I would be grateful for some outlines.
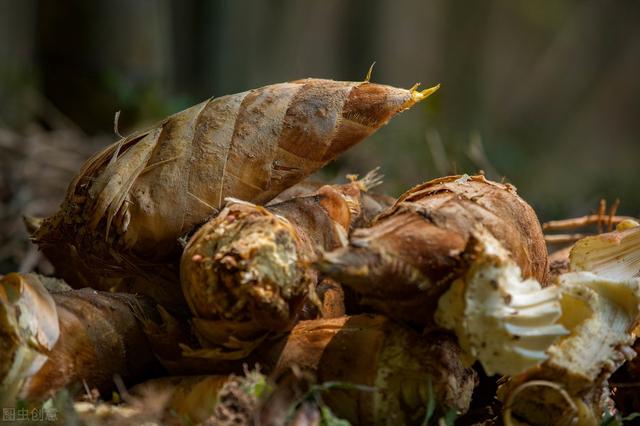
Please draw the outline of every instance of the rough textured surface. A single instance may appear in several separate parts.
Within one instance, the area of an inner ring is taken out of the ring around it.
[[[474,370],[464,367],[461,361],[461,351],[451,336],[444,334],[433,334],[422,336],[381,316],[369,315],[358,315],[339,318],[304,321],[298,323],[284,341],[264,350],[260,357],[265,365],[274,365],[273,374],[278,375],[295,365],[316,375],[318,382],[339,382],[344,384],[374,386],[379,388],[375,391],[344,389],[333,389],[322,398],[337,416],[348,420],[354,424],[421,424],[429,398],[434,398],[441,413],[452,407],[464,413],[468,408],[477,378]],[[434,395],[429,395],[429,380],[432,385]]]
[[[392,206],[396,200],[392,197],[382,194],[373,193],[369,191],[361,195],[361,212],[357,219],[351,225],[352,229],[369,226],[376,216],[386,209]],[[304,196],[312,195],[327,184],[316,181],[304,181],[284,191],[271,201],[267,206],[275,205],[281,202]]]
[[[58,340],[61,332],[59,327],[57,310],[53,299],[35,275],[29,274],[24,275],[13,273],[0,278],[0,404],[13,405],[16,397],[20,395],[28,378],[38,371],[47,360],[47,355],[52,349]]]
[[[57,273],[75,287],[92,286],[102,290],[132,291],[149,294],[164,305],[180,305],[182,301],[174,269],[160,270],[160,266],[177,257],[178,239],[217,211],[227,196],[263,204],[321,167],[342,152],[371,134],[396,114],[408,108],[434,91],[417,92],[364,82],[338,82],[330,80],[308,79],[268,86],[242,93],[209,100],[169,117],[151,129],[124,138],[88,160],[70,185],[66,199],[58,213],[45,221],[33,237],[57,268]]]
[[[316,293],[317,273],[307,265],[316,258],[318,250],[333,250],[345,244],[348,229],[365,214],[362,204],[366,189],[378,182],[376,174],[369,174],[365,179],[342,185],[323,186],[311,195],[295,197],[267,207],[231,200],[221,213],[200,228],[193,236],[184,251],[181,262],[181,280],[184,294],[195,317],[194,326],[205,345],[222,346],[244,356],[254,347],[260,337],[269,331],[287,331],[301,317],[309,318],[310,314],[333,316],[344,312],[341,292],[337,283],[327,281],[321,297]],[[373,210],[370,205],[365,211],[371,215]]]
[[[567,330],[557,322],[561,315],[560,292],[557,286],[542,287],[534,278],[523,279],[519,268],[499,242],[486,230],[479,228],[473,232],[465,257],[469,258],[466,274],[453,282],[450,288],[439,300],[435,320],[440,325],[456,332],[461,347],[474,359],[479,360],[488,375],[500,374],[511,375],[519,373],[547,359],[546,349],[559,337],[567,334]]]
[[[299,305],[311,282],[311,277],[307,274],[299,261],[298,246],[303,244],[289,222],[259,206],[236,203],[225,208],[217,217],[200,228],[184,251],[181,268],[183,290],[194,315],[206,319],[221,319],[239,321],[267,321],[264,325],[279,328],[286,328],[291,316],[295,316],[295,308],[288,303]]]
[[[415,187],[400,197],[396,204],[378,217],[370,228],[354,230],[349,246],[326,254],[318,264],[321,270],[359,293],[363,304],[395,318],[422,325],[432,324],[438,298],[446,291],[450,282],[464,271],[463,253],[473,230],[481,224],[510,252],[525,278],[532,277],[544,283],[547,272],[547,252],[539,222],[532,208],[518,196],[514,187],[489,181],[482,176],[465,176],[439,178]]]
[[[114,375],[120,375],[125,382],[143,379],[161,371],[149,346],[147,338],[143,331],[143,322],[156,319],[156,308],[146,300],[135,295],[102,293],[89,289],[54,292],[49,296],[53,301],[59,327],[59,335],[50,349],[39,349],[46,361],[34,363],[32,369],[17,394],[24,398],[37,399],[48,397],[61,388],[69,388],[73,391],[83,391],[82,382],[86,382],[90,389],[95,388],[103,394],[108,394],[114,387]],[[12,274],[4,278],[18,280],[24,288],[44,288],[37,276]],[[35,324],[38,333],[42,333],[51,327],[51,321],[47,318]],[[25,309],[32,309],[31,315],[38,313],[39,306],[25,306],[21,314],[25,316]]]
[[[637,323],[640,318],[640,279],[637,275],[637,258],[640,253],[637,236],[639,227],[589,237],[578,241],[570,253],[569,272],[559,275],[556,282],[561,294],[562,315],[558,321],[570,332],[567,336],[562,337],[547,349],[548,358],[545,362],[514,377],[499,389],[499,394],[510,414],[533,425],[568,423],[575,420],[590,425],[598,425],[603,415],[612,405],[609,395],[608,380],[619,367],[637,355],[632,347],[637,336]]]
[[[618,279],[640,277],[640,227],[637,223],[632,225],[625,223],[619,224],[616,231],[602,234],[581,239],[574,245],[570,252],[570,263],[572,271],[590,271],[602,277],[610,277]]]

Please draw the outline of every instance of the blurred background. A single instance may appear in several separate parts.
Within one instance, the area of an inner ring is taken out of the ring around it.
[[[386,181],[383,190],[395,196],[414,184],[443,174],[484,171],[488,177],[513,183],[545,220],[593,213],[600,199],[621,200],[620,213],[640,216],[640,192],[636,189],[640,139],[640,1],[555,0],[551,1],[509,0],[466,1],[462,0],[216,0],[96,0],[92,1],[0,0],[0,271],[31,270],[40,257],[28,243],[20,215],[46,216],[56,209],[73,174],[90,154],[117,139],[113,124],[115,111],[120,111],[119,132],[125,134],[208,98],[304,77],[362,80],[374,60],[373,81],[407,88],[420,81],[425,86],[442,83],[441,90],[424,103],[398,117],[369,140],[350,151],[322,172],[323,179],[334,180],[381,165]]]

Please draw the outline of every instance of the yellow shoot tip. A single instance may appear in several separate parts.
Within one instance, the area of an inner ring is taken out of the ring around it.
[[[364,80],[365,83],[369,83],[371,79],[372,73],[374,66],[376,63],[376,61],[374,61],[369,68]]]
[[[412,98],[412,101],[416,103],[421,101],[425,99],[434,93],[440,88],[440,84],[427,89],[421,91],[417,90],[421,83],[416,83],[410,90]]]

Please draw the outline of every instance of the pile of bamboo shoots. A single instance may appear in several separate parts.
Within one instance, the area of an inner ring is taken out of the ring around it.
[[[462,424],[596,424],[619,418],[640,405],[615,385],[637,382],[638,366],[634,362],[640,305],[640,226],[632,219],[610,215],[610,232],[588,235],[549,258],[543,230],[535,213],[510,184],[492,182],[480,175],[447,176],[420,184],[396,199],[371,192],[382,180],[377,170],[333,186],[303,179],[436,90],[399,89],[374,83],[305,79],[208,100],[168,118],[148,130],[125,137],[89,159],[74,178],[59,211],[49,219],[29,221],[33,240],[55,266],[57,278],[15,273],[0,277],[0,404],[4,407],[26,406],[35,409],[69,395],[73,409],[61,412],[62,421],[93,424],[354,425],[450,424],[455,417]]]

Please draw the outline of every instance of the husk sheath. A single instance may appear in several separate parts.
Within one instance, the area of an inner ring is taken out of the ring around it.
[[[84,392],[83,381],[91,389],[96,389],[102,394],[107,394],[114,386],[113,376],[118,375],[127,383],[135,382],[162,371],[150,349],[147,337],[143,331],[143,322],[157,320],[156,307],[143,297],[129,294],[112,294],[88,289],[47,292],[43,284],[46,279],[34,274],[20,274],[12,273],[0,279],[2,334],[9,333],[16,337],[0,355],[0,365],[14,365],[23,364],[19,374],[8,374],[4,367],[0,372],[1,393],[10,398],[43,399],[64,388]],[[37,353],[38,357],[25,358],[18,355],[25,350]],[[30,332],[19,331],[26,318],[30,321]],[[32,335],[37,343],[46,340],[39,336],[48,336],[47,344],[35,344]],[[51,331],[54,326],[59,333]]]
[[[167,307],[182,302],[175,269],[163,266],[181,250],[177,239],[218,211],[227,196],[263,204],[320,168],[339,154],[371,134],[397,114],[430,95],[436,88],[423,91],[399,89],[367,82],[345,82],[317,79],[307,79],[271,85],[237,94],[210,99],[169,117],[150,129],[124,138],[89,159],[72,182],[59,212],[44,222],[33,238],[57,268],[57,273],[75,287],[93,286],[99,289],[146,293]]]
[[[47,355],[52,349],[60,337],[60,327],[58,323],[58,314],[54,301],[42,284],[27,275],[28,281],[16,274],[10,274],[0,278],[0,405],[7,406],[15,403],[15,399],[20,393],[26,380],[41,368],[47,360]]]
[[[337,417],[346,419],[355,425],[422,424],[428,406],[435,403],[435,415],[442,415],[450,409],[464,414],[469,407],[477,379],[476,371],[464,365],[462,351],[455,341],[455,337],[447,333],[435,332],[423,335],[379,315],[363,314],[333,318],[299,321],[289,333],[265,340],[245,359],[216,362],[206,359],[190,374],[242,374],[247,365],[260,365],[260,371],[272,378],[282,377],[292,370],[311,377],[324,389],[318,395]],[[217,384],[200,394],[210,400],[211,392],[217,389]],[[177,360],[172,374],[186,374],[188,370],[181,370]],[[199,393],[188,391],[187,404],[191,404]],[[204,360],[193,357],[189,360]],[[213,381],[223,380],[213,377]],[[203,413],[198,408],[195,413]],[[170,382],[174,379],[161,379]]]
[[[383,316],[367,314],[299,321],[288,333],[263,340],[245,359],[219,359],[214,362],[203,350],[183,356],[176,354],[169,362],[172,374],[241,374],[246,366],[260,365],[260,371],[272,377],[279,377],[293,369],[311,375],[319,384],[328,383],[328,391],[321,394],[323,400],[337,417],[346,419],[353,424],[421,424],[430,401],[436,405],[436,413],[443,415],[449,408],[463,414],[469,407],[477,379],[477,372],[465,365],[462,351],[452,335],[440,331],[422,335]]]
[[[436,310],[438,299],[448,288],[450,282],[465,272],[464,252],[474,230],[481,225],[503,245],[521,270],[523,278],[533,277],[542,283],[546,283],[547,265],[547,252],[539,222],[533,210],[516,192],[513,186],[490,181],[481,176],[464,175],[440,178],[418,185],[402,195],[392,207],[377,217],[370,227],[356,230],[351,234],[349,245],[324,254],[317,265],[320,270],[360,294],[360,303],[395,318],[419,325],[433,325],[433,314]]]
[[[499,388],[498,396],[505,402],[505,419],[512,417],[532,425],[565,424],[598,425],[603,417],[613,406],[609,391],[609,381],[613,373],[622,365],[637,356],[633,346],[637,337],[640,313],[640,227],[636,222],[632,227],[619,226],[616,231],[584,238],[576,242],[571,251],[569,258],[568,272],[559,274],[552,285],[556,287],[561,295],[562,314],[558,321],[570,332],[547,349],[548,360],[515,376]]]
[[[360,194],[360,213],[351,225],[352,229],[369,226],[376,216],[394,204],[396,200],[389,195],[368,191]],[[312,195],[318,192],[322,187],[328,185],[324,182],[309,180],[305,180],[284,191],[266,205],[269,206],[274,205],[295,198]],[[348,178],[355,180],[356,176],[348,174]],[[376,170],[369,173],[378,172]]]
[[[450,408],[462,413],[468,409],[477,379],[474,369],[463,367],[460,350],[452,336],[442,333],[434,333],[423,336],[382,316],[365,314],[329,319],[302,321],[293,328],[290,334],[277,343],[266,349],[257,351],[257,358],[275,377],[295,366],[314,375],[319,383],[327,382],[343,384],[322,395],[323,400],[339,418],[343,418],[354,424],[368,425],[397,424],[421,424],[430,398],[434,399],[441,414]],[[372,388],[368,390],[356,390],[353,385],[361,385]]]
[[[237,348],[244,341],[249,351],[266,332],[281,332],[290,329],[298,319],[312,315],[334,316],[344,314],[343,296],[339,284],[329,279],[325,280],[319,294],[315,290],[318,283],[318,273],[308,266],[317,256],[320,250],[331,250],[344,245],[348,229],[365,214],[361,204],[366,191],[380,181],[375,173],[370,173],[364,179],[341,185],[325,185],[312,195],[296,197],[265,207],[231,199],[220,214],[201,227],[193,236],[184,250],[181,262],[181,279],[183,292],[194,316],[194,326],[205,346]],[[246,355],[246,351],[240,350],[237,356]],[[368,208],[366,214],[372,214],[372,209]]]

